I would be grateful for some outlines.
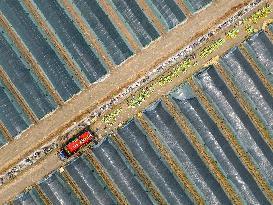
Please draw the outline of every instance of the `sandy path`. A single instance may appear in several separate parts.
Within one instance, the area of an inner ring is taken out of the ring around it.
[[[130,84],[142,75],[146,73],[169,56],[174,53],[179,49],[187,44],[197,37],[201,35],[214,25],[220,23],[220,21],[233,14],[242,4],[235,0],[229,1],[217,1],[205,10],[194,16],[183,24],[174,29],[158,40],[154,42],[147,48],[124,63],[118,70],[114,70],[110,76],[101,83],[95,84],[85,91],[76,96],[50,116],[44,119],[37,125],[26,131],[19,139],[12,142],[7,146],[0,150],[0,156],[6,156],[0,158],[1,172],[27,154],[32,150],[40,146],[49,140],[55,137],[66,128],[70,126],[72,121],[78,121],[98,105],[119,91],[125,86]],[[41,179],[45,175],[51,171],[62,165],[55,154],[52,154],[29,170],[16,180],[0,189],[0,204],[4,200],[8,200],[20,192],[26,187]],[[224,15],[219,17],[219,13]],[[185,76],[188,76],[192,73],[189,73]],[[42,168],[47,166],[47,169]]]
[[[169,56],[174,53],[179,49],[187,44],[193,39],[200,35],[214,25],[218,20],[224,17],[220,17],[213,11],[217,10],[219,13],[224,14],[228,12],[230,7],[236,10],[236,6],[240,5],[237,0],[232,0],[227,3],[224,1],[219,1],[198,14],[183,24],[174,29],[158,40],[154,42],[147,48],[137,55],[125,62],[118,70],[114,70],[110,76],[102,82],[95,84],[85,91],[74,97],[57,110],[51,115],[40,121],[40,123],[25,131],[19,139],[14,141],[7,146],[0,150],[0,156],[6,156],[0,158],[1,171],[13,163],[19,158],[45,142],[50,138],[55,137],[58,132],[69,126],[73,121],[78,121],[87,113],[94,109],[99,104],[107,99],[109,99],[124,87],[134,81],[141,76],[146,73]],[[200,31],[200,27],[202,27],[202,32]],[[189,31],[186,33],[182,31]]]

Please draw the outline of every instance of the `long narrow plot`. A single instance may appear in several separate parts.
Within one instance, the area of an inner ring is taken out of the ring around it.
[[[239,158],[233,150],[231,146],[227,140],[220,131],[215,123],[206,112],[196,96],[189,85],[185,83],[185,85],[179,87],[170,95],[173,101],[182,115],[187,119],[189,123],[197,134],[200,140],[208,149],[223,171],[225,175],[235,188],[245,204],[270,204],[251,175],[242,163]]]
[[[90,202],[91,204],[98,205],[113,205],[117,203],[114,200],[110,195],[106,187],[103,183],[101,179],[94,173],[94,168],[92,168],[88,161],[82,156],[81,156],[66,166],[66,169],[75,182],[78,186],[82,192]]]
[[[44,203],[39,196],[37,191],[33,188],[31,190],[23,193],[16,198],[13,202],[14,205],[44,205]]]
[[[128,26],[136,38],[140,43],[143,47],[147,46],[149,43],[159,37],[159,35],[157,31],[149,20],[145,15],[135,0],[109,0],[115,7],[117,11],[123,17],[124,21]]]
[[[0,63],[3,69],[17,89],[25,99],[31,109],[39,119],[43,117],[50,112],[56,108],[56,104],[54,102],[52,98],[45,89],[38,81],[37,76],[35,76],[23,61],[13,49],[9,43],[1,33],[0,36]]]
[[[252,55],[254,60],[259,64],[259,67],[266,77],[271,83],[273,86],[273,45],[264,31],[259,31],[261,32],[256,33],[247,40],[244,44],[249,51]]]
[[[196,79],[202,88],[205,93],[209,98],[220,114],[224,117],[225,121],[234,133],[236,135],[237,139],[244,149],[245,149],[259,169],[264,177],[264,179],[268,181],[271,187],[273,187],[273,155],[272,151],[268,145],[263,139],[262,135],[258,131],[253,124],[250,119],[244,111],[218,74],[213,66],[210,66],[209,68],[196,75]]]
[[[39,184],[40,187],[46,196],[50,201],[52,204],[57,205],[64,205],[62,204],[69,205],[79,205],[81,204],[78,198],[76,198],[75,194],[58,172],[54,172],[54,173],[50,175],[46,178],[42,180]]]
[[[247,98],[251,103],[254,108],[258,112],[260,117],[266,123],[268,130],[269,128],[271,132],[273,128],[273,99],[261,81],[248,62],[237,47],[235,47],[226,54],[226,55],[222,57],[221,61],[224,66],[231,76],[233,80],[239,88],[240,90]]]
[[[0,119],[11,135],[14,137],[21,133],[24,130],[30,126],[30,122],[26,115],[16,100],[12,95],[9,90],[5,87],[3,83],[0,81]]]
[[[205,200],[207,204],[231,204],[231,203],[226,194],[221,187],[204,163],[179,126],[174,119],[168,112],[161,101],[157,101],[145,110],[144,113],[147,118],[161,139],[167,146],[171,153],[173,153],[176,159],[180,164],[182,168],[186,173],[197,189],[201,194]]]
[[[96,157],[102,165],[103,167],[125,197],[129,204],[140,205],[152,205],[153,203],[150,198],[148,194],[141,184],[139,180],[130,169],[116,149],[113,144],[108,137],[99,147],[94,149],[93,151]]]
[[[4,0],[0,2],[0,9],[2,13],[27,47],[43,70],[48,78],[63,100],[67,100],[80,91],[80,87],[77,81],[69,71],[48,42],[43,36],[22,6],[20,2],[16,0]]]
[[[175,2],[174,0],[149,0],[147,1],[155,11],[155,13],[161,21],[162,18],[162,21],[168,29],[171,29],[176,26],[180,23],[186,19],[186,17]]]
[[[93,50],[86,42],[82,35],[77,29],[70,18],[56,0],[46,1],[34,0],[39,9],[49,23],[54,29],[57,35],[60,39],[72,57],[76,62],[79,66],[87,78],[91,83],[95,82],[107,73],[106,69],[95,54]]]
[[[81,14],[85,19],[94,33],[114,62],[114,63],[118,65],[124,61],[133,54],[133,53],[127,44],[122,38],[116,27],[115,27],[99,4],[96,0],[73,0],[73,2],[79,10]]]
[[[147,138],[147,136],[142,129],[136,120],[133,120],[117,131],[122,138],[133,154],[133,155],[154,183],[168,203],[177,205],[182,204],[192,204],[190,198],[186,195],[184,191],[169,169],[163,162],[151,145]]]
[[[6,144],[7,142],[7,141],[4,136],[2,132],[0,130],[0,148]]]

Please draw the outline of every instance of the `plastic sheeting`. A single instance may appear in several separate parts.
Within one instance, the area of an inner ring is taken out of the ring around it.
[[[30,190],[30,191],[22,193],[21,195],[16,198],[13,202],[14,205],[44,205],[44,203],[39,196],[36,190],[34,188]]]
[[[13,49],[6,40],[3,35],[0,34],[0,63],[3,69],[9,77],[12,82],[28,104],[31,109],[35,114],[39,118],[41,118],[56,108],[56,104],[54,103],[52,98],[48,94],[43,86],[38,82],[37,78],[26,65],[26,63],[21,60]]]
[[[15,30],[37,61],[57,91],[64,100],[67,100],[80,91],[80,88],[76,81],[52,48],[40,32],[37,26],[33,22],[30,17],[27,13],[22,6],[19,1],[15,0],[4,0],[0,2],[0,9],[3,14]]]
[[[156,12],[155,13],[159,18],[160,21],[162,19],[167,28],[170,29],[174,27],[186,19],[185,15],[184,14],[177,5],[174,0],[148,0],[148,4],[149,2],[151,6]]]
[[[4,85],[0,80],[0,119],[5,126],[7,128],[11,135],[15,137],[17,135],[27,128],[28,128],[30,124],[25,114],[22,109],[16,101],[15,99],[10,92]]]
[[[236,46],[226,54],[221,60],[222,63],[226,69],[230,74],[233,80],[240,90],[246,97],[251,103],[254,108],[266,124],[266,127],[272,131],[273,129],[273,97],[269,93],[265,87],[262,82],[254,71],[251,66],[244,57],[240,51]]]
[[[141,185],[138,179],[123,160],[121,156],[111,142],[108,139],[102,143],[98,148],[92,149],[97,159],[99,160],[103,167],[125,197],[130,204],[139,205],[151,205],[153,204],[146,191]]]
[[[66,169],[75,182],[78,186],[82,192],[92,204],[93,205],[113,205],[117,203],[113,200],[108,192],[106,187],[99,178],[97,174],[95,174],[94,170],[88,162],[83,156],[81,156],[66,166]]]
[[[124,22],[128,25],[131,30],[143,47],[147,45],[152,41],[159,37],[158,33],[152,24],[149,20],[145,15],[135,0],[108,0],[110,1],[114,4],[117,10],[124,19]]]
[[[267,36],[264,31],[260,31],[252,36],[244,43],[252,55],[254,60],[258,63],[261,70],[265,75],[266,77],[271,83],[273,86],[273,47],[272,43]]]
[[[195,186],[200,192],[206,201],[207,204],[232,204],[221,187],[199,156],[197,152],[193,147],[172,116],[168,112],[161,101],[157,101],[149,107],[144,111],[145,116],[147,117],[152,126],[159,135],[162,141],[167,145],[171,152],[175,155],[181,166]]]
[[[196,133],[200,140],[200,141],[212,154],[213,159],[217,161],[217,163],[220,167],[226,177],[230,181],[237,191],[238,195],[243,199],[245,204],[270,204],[251,175],[241,162],[239,158],[233,150],[231,146],[227,140],[220,131],[216,124],[213,121],[204,109],[188,84],[178,87],[171,95],[170,95],[178,109],[188,121]]]
[[[256,128],[247,115],[243,110],[230,91],[220,77],[214,68],[211,65],[209,68],[203,71],[196,76],[205,93],[211,100],[219,112],[224,118],[226,123],[228,124],[242,146],[252,158],[255,163],[256,164],[266,180],[268,180],[271,187],[273,187],[273,154],[270,148]]]
[[[184,0],[184,1],[189,8],[192,12],[195,12],[201,9],[213,1],[211,0]]]
[[[72,57],[76,62],[91,83],[96,81],[108,72],[106,70],[98,58],[92,50],[92,48],[87,44],[85,40],[81,34],[77,29],[62,7],[58,3],[56,0],[45,1],[35,0],[34,1],[49,23],[54,29],[56,33]]]
[[[75,194],[69,186],[64,180],[59,173],[55,172],[49,176],[45,179],[41,181],[39,185],[46,196],[50,201],[52,204],[57,205],[79,205],[81,204],[79,200],[79,199],[76,198]]]
[[[168,203],[177,205],[182,204],[193,204],[171,172],[167,166],[165,165],[160,157],[153,148],[148,140],[146,135],[138,124],[136,120],[131,120],[131,121],[124,126],[124,127],[119,129],[118,133],[123,139],[135,158],[139,163],[154,183]]]
[[[7,141],[4,136],[2,132],[0,130],[0,148],[7,143]]]
[[[102,44],[114,62],[114,63],[118,65],[124,61],[134,53],[132,52],[115,27],[96,0],[73,0],[73,2],[77,7],[80,11],[82,16],[83,16],[98,39]]]

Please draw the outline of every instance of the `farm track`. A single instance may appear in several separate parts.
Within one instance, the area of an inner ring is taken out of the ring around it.
[[[130,84],[153,68],[158,64],[194,39],[206,32],[212,27],[227,18],[244,5],[234,1],[230,1],[227,3],[223,1],[216,1],[215,3],[186,21],[154,42],[147,48],[138,53],[120,66],[119,70],[111,70],[111,75],[102,82],[96,84],[88,88],[65,104],[52,114],[22,134],[20,138],[11,142],[6,146],[0,150],[0,156],[8,156],[7,159],[0,158],[2,165],[0,173],[8,169],[49,140],[54,138],[64,132],[74,122],[78,123],[91,111]],[[12,181],[4,186],[0,187],[0,199],[9,200],[25,188],[40,180],[44,176],[63,165],[59,160],[55,150],[36,164],[30,169],[24,172]],[[130,110],[124,101],[117,107],[123,107],[123,113],[114,125],[108,126],[101,122],[101,117],[91,126],[98,131],[100,137],[110,132],[132,116],[136,115],[148,105],[159,97],[164,95],[183,81],[190,78],[192,74],[201,69],[208,62],[209,58],[201,59],[197,59],[199,65],[195,66],[183,73],[185,75],[174,80],[165,87],[158,87],[157,91],[150,96],[148,100],[143,103],[136,109]],[[213,163],[205,151],[201,147],[200,151],[215,174],[234,204],[240,204],[238,197]],[[272,202],[272,193],[267,185],[244,153],[238,148],[238,154],[259,183],[259,184]],[[181,171],[162,146],[158,139],[155,142],[170,165],[181,181],[187,180]],[[272,149],[272,144],[271,140],[259,121],[255,116],[247,104],[244,108],[261,131],[266,138]],[[233,45],[239,44],[246,36],[241,34],[239,37],[229,42],[219,51],[212,56],[220,56]],[[195,188],[191,186],[189,182],[184,182],[190,186],[187,188],[194,197],[196,202],[203,203]],[[225,15],[220,17],[212,12],[215,9],[220,9]],[[151,190],[153,194],[161,202],[161,198],[152,185]],[[185,34],[181,36],[183,29],[187,30],[192,25],[198,25],[188,30],[192,35]],[[90,105],[91,93],[99,93],[94,96],[95,102]],[[200,22],[199,18],[202,19],[204,26],[200,32]],[[142,175],[145,182],[145,176],[135,165],[139,175]],[[119,201],[122,205],[126,203],[121,195]],[[216,116],[215,121],[225,127]],[[132,165],[134,161],[130,155],[125,155],[131,160]],[[215,39],[223,35],[225,31],[214,37]],[[233,88],[233,92],[240,97],[237,90]],[[47,129],[43,130],[39,129],[47,124]],[[263,82],[267,82],[261,74],[260,76]],[[232,147],[238,147],[234,141]],[[94,160],[90,153],[89,154],[89,159]],[[154,57],[148,54],[154,52]],[[32,146],[30,147],[26,146],[29,142]],[[41,139],[36,136],[45,136]],[[119,144],[124,152],[126,150]],[[243,99],[239,103],[244,104]],[[48,169],[42,169],[45,165]],[[117,191],[113,187],[113,193]],[[150,182],[147,180],[147,187]],[[206,19],[201,17],[206,15]],[[193,142],[197,139],[192,138]],[[262,3],[258,8],[264,5]],[[17,150],[14,153],[12,149]],[[199,25],[193,24],[198,22]],[[273,89],[269,89],[271,93]],[[81,105],[83,109],[79,109]],[[107,92],[107,97],[104,96]],[[17,153],[20,152],[20,157]],[[230,140],[233,141],[231,136]],[[25,146],[22,142],[26,143]],[[119,76],[119,78],[114,77]]]
[[[86,25],[80,17],[75,10],[68,1],[64,0],[66,1],[61,0],[61,3],[63,6],[68,12],[70,16],[74,19],[76,24],[85,38],[91,46],[95,48],[101,58],[105,63],[109,70],[111,71],[113,70],[115,66],[107,54],[99,44],[98,40],[96,40],[96,37],[91,32],[87,25]]]
[[[165,38],[161,38],[161,40],[153,42],[150,46],[141,52],[138,57],[131,58],[118,70],[114,70],[108,78],[102,82],[95,84],[87,90],[74,97],[54,112],[54,114],[42,120],[36,125],[32,127],[31,132],[27,131],[22,134],[19,139],[9,144],[14,150],[18,150],[18,152],[9,153],[7,146],[0,150],[1,156],[9,156],[6,158],[1,158],[0,163],[2,164],[1,171],[5,170],[17,161],[15,157],[18,155],[20,149],[20,155],[24,156],[31,152],[31,151],[55,136],[63,132],[72,125],[70,123],[78,122],[87,115],[96,107],[111,98],[115,93],[119,93],[125,87],[129,85],[149,70],[154,68],[158,64],[173,54],[182,47],[204,33],[208,31],[211,25],[203,23],[208,26],[200,31],[197,25],[195,35],[191,35],[194,31],[186,33],[185,40],[188,36],[188,39],[183,41],[182,37],[180,35],[181,31],[186,30],[192,31],[187,28],[198,21],[200,25],[199,19],[200,15],[206,16],[206,11],[210,12],[213,11],[213,5],[205,10],[199,13],[191,19],[191,24],[189,21],[166,34]],[[232,11],[226,8],[221,7],[225,2],[217,2],[214,4],[215,10],[221,8],[226,15],[219,17],[216,15],[203,19],[213,25],[233,14],[238,8],[244,5],[240,3],[231,1],[229,8],[231,7]],[[154,53],[153,57],[147,53]],[[92,93],[97,93],[93,97]],[[177,41],[172,37],[176,37]],[[20,42],[17,36],[17,41]],[[42,138],[38,136],[45,136]],[[30,143],[33,146],[29,146]],[[163,49],[158,49],[159,47]]]
[[[35,18],[39,25],[44,31],[47,35],[50,40],[53,44],[56,49],[63,58],[68,66],[70,67],[75,74],[79,81],[83,86],[85,88],[89,87],[88,86],[88,83],[81,73],[80,74],[80,69],[73,61],[62,45],[58,40],[54,34],[53,31],[51,31],[49,27],[46,23],[46,20],[42,18],[41,14],[39,14],[39,12],[31,2],[32,1],[26,0],[24,2],[24,3],[31,13]]]

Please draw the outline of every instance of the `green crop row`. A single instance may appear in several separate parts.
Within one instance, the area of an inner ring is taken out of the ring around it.
[[[137,96],[132,96],[134,97],[127,102],[127,103],[130,108],[136,108],[134,107],[138,106],[147,99],[154,90],[154,86],[152,84],[151,86],[144,88],[139,92]]]
[[[177,66],[171,70],[168,74],[161,77],[154,83],[151,85],[142,89],[137,95],[132,97],[131,99],[127,100],[127,104],[129,108],[134,108],[138,106],[148,98],[155,89],[155,85],[160,84],[158,85],[163,86],[173,81],[174,78],[179,76],[183,71],[192,66],[197,65],[190,60],[192,59],[187,59]],[[201,50],[200,55],[201,58],[205,58],[216,50],[220,48],[228,39],[233,39],[237,37],[239,33],[239,28],[234,28],[226,33],[225,38],[221,38],[213,42],[208,46]],[[249,17],[244,19],[243,22],[245,26],[245,29],[247,33],[251,34],[257,31],[251,24],[257,24],[258,20],[266,17],[272,12],[271,7],[267,5],[257,11]],[[102,121],[107,124],[110,125],[114,124],[118,115],[123,110],[120,108],[113,111],[109,114],[103,117]]]
[[[256,24],[258,21],[259,20],[268,16],[271,12],[272,11],[270,6],[268,5],[265,6],[254,13],[249,17],[244,20],[244,24],[247,24],[252,23]]]
[[[225,39],[221,38],[213,42],[208,46],[201,51],[200,56],[202,58],[206,57],[210,54],[216,50],[226,42]]]
[[[170,73],[166,75],[161,77],[158,81],[158,83],[161,87],[162,86],[172,81],[173,79],[173,78],[177,77],[184,71],[189,67],[194,65],[193,64],[191,60],[190,59],[186,59],[188,60],[185,60],[171,71]]]
[[[114,124],[116,121],[117,116],[119,115],[122,110],[122,108],[119,108],[115,110],[108,114],[103,117],[102,121],[107,124],[110,125]]]
[[[235,28],[227,32],[226,37],[229,39],[233,39],[237,37],[239,33],[239,29],[237,28]]]

